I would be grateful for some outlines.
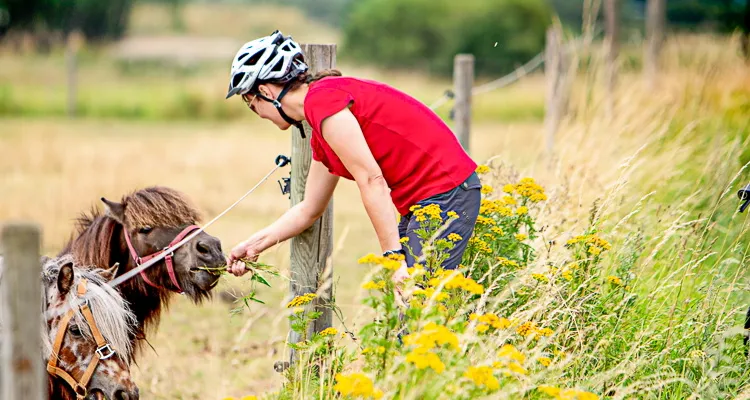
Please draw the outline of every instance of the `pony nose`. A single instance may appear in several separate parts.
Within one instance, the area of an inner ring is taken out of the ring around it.
[[[223,259],[222,254],[220,241],[216,238],[210,237],[202,238],[196,241],[195,248],[199,255],[203,258],[216,258]]]
[[[114,400],[138,400],[139,398],[139,391],[137,387],[134,391],[128,392],[124,390],[118,390],[114,395]]]

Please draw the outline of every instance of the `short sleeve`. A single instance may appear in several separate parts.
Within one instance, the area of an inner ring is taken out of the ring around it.
[[[305,100],[304,106],[307,121],[314,131],[321,132],[321,126],[323,121],[327,118],[346,108],[350,103],[354,101],[354,97],[349,92],[336,88],[322,87],[309,90]]]

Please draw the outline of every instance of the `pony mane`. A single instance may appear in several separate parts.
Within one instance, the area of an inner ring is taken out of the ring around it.
[[[123,196],[120,202],[125,206],[125,221],[131,229],[148,226],[155,227],[178,227],[183,225],[199,223],[202,218],[201,214],[182,193],[170,188],[157,186],[142,189]],[[102,268],[109,267],[113,250],[117,250],[117,243],[113,241],[113,236],[119,222],[104,211],[93,208],[87,213],[81,213],[76,220],[77,233],[75,238],[71,238],[63,247],[59,255],[71,253],[75,256],[76,261],[84,265],[95,265]]]
[[[146,226],[177,227],[187,224],[194,224],[201,221],[201,214],[188,200],[182,193],[170,188],[157,186],[153,186],[132,193],[123,197],[121,203],[125,205],[125,221],[132,228],[138,228]]]
[[[74,288],[84,278],[89,281],[86,297],[89,301],[91,311],[97,326],[104,338],[126,360],[130,360],[133,351],[129,336],[135,328],[137,323],[136,318],[118,292],[108,285],[104,278],[94,271],[74,264]],[[38,316],[40,323],[40,333],[42,341],[43,357],[47,359],[52,356],[53,344],[49,336],[46,317],[47,307],[46,295],[49,287],[55,287],[60,268],[65,264],[73,262],[72,254],[52,259],[44,257],[40,282],[42,286],[40,315]],[[64,313],[71,309],[75,311],[72,320],[81,328],[81,332],[89,339],[93,340],[92,334],[84,317],[79,308],[82,300],[78,298],[76,291],[73,288],[67,297],[68,308],[59,312]],[[0,306],[0,333],[3,328],[4,314],[8,311]],[[0,281],[2,280],[4,265],[2,256],[0,256]]]
[[[74,310],[73,321],[79,326],[82,333],[87,339],[94,339],[88,324],[79,307],[83,300],[79,298],[75,289],[80,281],[85,278],[88,282],[85,298],[89,301],[91,311],[97,327],[107,342],[126,360],[130,360],[132,355],[132,344],[129,338],[134,331],[137,323],[136,317],[119,293],[115,289],[108,285],[106,280],[93,269],[84,268],[78,265],[74,267],[74,286],[66,298],[67,308],[60,313]],[[74,261],[73,255],[65,255],[54,259],[50,259],[43,265],[42,279],[45,295],[48,288],[55,286],[60,269],[63,265]],[[52,343],[49,335],[43,334],[43,345],[45,357],[50,357],[52,350]],[[46,319],[44,325],[46,332]]]

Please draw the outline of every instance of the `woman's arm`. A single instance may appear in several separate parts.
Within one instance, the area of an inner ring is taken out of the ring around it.
[[[288,210],[277,220],[239,244],[232,250],[227,261],[231,272],[238,276],[246,272],[244,264],[237,261],[241,258],[247,258],[254,261],[260,253],[275,245],[299,234],[312,225],[324,212],[330,200],[339,178],[329,173],[326,167],[317,161],[313,160],[310,167],[307,180],[304,199],[299,203]]]
[[[381,170],[370,150],[358,122],[349,109],[345,109],[325,119],[322,123],[321,129],[323,137],[355,179],[360,191],[363,202],[377,235],[382,251],[397,249],[401,248],[396,219],[390,192]]]

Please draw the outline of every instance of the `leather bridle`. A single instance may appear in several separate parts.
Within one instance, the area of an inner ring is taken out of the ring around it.
[[[86,397],[88,384],[95,371],[100,360],[105,360],[116,354],[115,350],[111,348],[110,344],[105,340],[97,326],[90,308],[88,299],[84,299],[83,304],[79,307],[88,325],[97,344],[97,348],[89,365],[79,380],[78,380],[61,368],[57,366],[58,356],[62,348],[62,344],[70,321],[74,315],[75,310],[69,310],[61,320],[53,347],[53,352],[47,364],[47,372],[64,380],[69,384],[76,394],[77,400],[82,400]],[[87,292],[87,280],[83,279],[78,283],[77,292],[79,298],[83,298]]]
[[[129,250],[133,259],[138,266],[147,261],[162,254],[168,249],[182,240],[189,234],[195,230],[200,229],[197,225],[190,225],[184,229],[166,246],[161,250],[149,255],[142,257],[139,256],[131,242],[130,235],[123,226],[123,230]],[[173,251],[164,257],[170,279],[177,289],[177,290],[169,289],[182,294],[183,291],[177,280],[173,264]],[[163,289],[162,287],[155,284],[149,280],[145,273],[145,270],[141,270],[140,274],[144,281],[152,287]]]

